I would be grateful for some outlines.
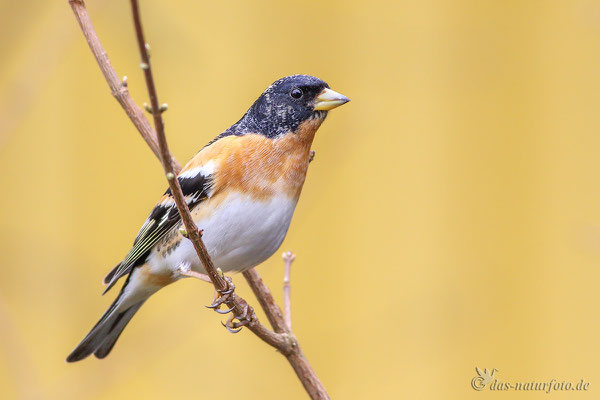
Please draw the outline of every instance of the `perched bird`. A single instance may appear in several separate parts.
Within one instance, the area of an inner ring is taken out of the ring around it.
[[[288,230],[307,173],[310,151],[315,133],[327,116],[328,111],[349,101],[346,97],[330,89],[324,81],[308,75],[293,75],[276,81],[264,91],[239,121],[212,140],[186,164],[177,177],[195,223],[203,232],[203,240],[215,265],[224,272],[240,272],[256,266],[272,255],[280,246]],[[92,354],[100,359],[108,355],[128,322],[150,296],[160,289],[184,277],[180,271],[183,265],[196,272],[204,273],[203,267],[190,241],[184,238],[181,231],[182,221],[169,188],[164,194],[141,228],[129,253],[104,279],[107,292],[123,275],[127,278],[117,298],[88,334],[67,358],[68,362],[78,361]]]

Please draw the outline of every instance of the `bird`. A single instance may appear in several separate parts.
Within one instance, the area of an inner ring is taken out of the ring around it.
[[[242,272],[254,267],[266,260],[279,248],[286,235],[306,177],[312,144],[316,132],[326,118],[329,111],[350,101],[347,97],[333,90],[321,79],[308,75],[292,75],[277,80],[264,91],[241,118],[207,144],[182,168],[177,177],[194,221],[202,233],[203,240],[214,265],[224,273]],[[184,267],[199,274],[205,272],[191,242],[185,238],[182,221],[169,188],[159,200],[140,229],[129,252],[104,278],[105,293],[111,289],[120,278],[126,277],[118,296],[92,329],[67,357],[66,362],[79,361],[91,355],[101,359],[109,354],[127,324],[148,298],[162,288],[189,275],[180,273]]]

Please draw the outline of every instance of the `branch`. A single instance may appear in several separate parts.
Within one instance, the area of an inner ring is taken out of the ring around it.
[[[286,326],[281,310],[275,301],[270,291],[258,273],[254,268],[243,272],[243,276],[244,276],[266,314],[269,321],[275,332],[280,333],[289,332]]]
[[[121,81],[111,64],[107,54],[101,43],[89,17],[88,13],[83,0],[69,0],[69,2],[88,44],[111,90],[111,93],[116,99],[155,155],[160,158],[160,153],[158,143],[156,137],[156,133],[145,116],[143,112],[132,99],[128,90],[126,77]],[[177,161],[173,159],[172,161],[177,170],[182,169]]]
[[[126,79],[120,81],[92,25],[83,0],[69,0],[72,9],[93,54],[113,94],[154,154],[160,159],[173,195],[186,230],[186,236],[191,240],[208,276],[217,290],[222,292],[229,289],[230,285],[227,279],[218,273],[201,238],[201,234],[191,216],[175,175],[181,170],[180,164],[170,154],[166,140],[162,118],[162,113],[167,107],[160,108],[153,78],[148,48],[144,38],[137,0],[131,0],[132,10],[138,45],[142,61],[141,66],[143,70],[151,103],[150,108],[155,123],[156,131],[152,127],[141,110],[129,95]],[[249,309],[251,313],[247,328],[262,340],[279,350],[289,361],[306,390],[312,399],[329,399],[327,392],[310,366],[301,350],[296,338],[286,325],[279,308],[275,303],[272,295],[256,271],[252,269],[243,273],[276,332],[270,331],[259,322],[252,309],[241,297],[233,296],[232,305],[234,315],[239,318],[247,315]]]
[[[293,341],[293,352],[288,355],[284,354],[300,380],[311,399],[316,399],[325,400],[329,398],[326,390],[304,355],[294,335],[287,327],[281,311],[275,302],[273,297],[269,289],[264,283],[255,269],[251,269],[242,273],[243,274],[266,314],[271,324],[276,332],[281,332],[288,335]]]
[[[179,182],[176,178],[176,171],[173,164],[168,160],[172,160],[165,134],[162,116],[163,109],[159,106],[158,96],[152,73],[149,52],[149,46],[145,39],[137,0],[131,0],[131,5],[138,46],[141,58],[141,67],[144,72],[145,79],[150,101],[150,106],[154,121],[160,152],[160,159],[180,215],[185,227],[185,236],[192,242],[197,254],[203,265],[204,269],[217,291],[221,293],[230,290],[230,283],[219,273],[214,265],[206,247],[202,240],[200,232],[191,215],[180,186]],[[293,344],[284,336],[275,334],[260,324],[252,309],[242,297],[232,296],[230,301],[233,311],[233,315],[242,319],[249,319],[248,325],[249,329],[266,342],[276,347],[285,354],[291,352]]]
[[[209,256],[206,247],[202,241],[200,233],[192,218],[180,186],[179,182],[176,178],[177,170],[170,161],[172,157],[170,153],[166,139],[164,128],[164,123],[162,117],[162,111],[159,106],[158,97],[152,73],[152,69],[148,52],[149,47],[145,40],[142,28],[137,0],[131,0],[131,6],[138,45],[142,63],[140,65],[143,71],[150,100],[150,110],[153,116],[159,148],[159,158],[163,166],[171,192],[175,200],[180,215],[186,230],[186,235],[192,242],[204,267],[207,274],[210,278],[217,290],[223,291],[227,289],[228,285],[225,279],[218,273]]]

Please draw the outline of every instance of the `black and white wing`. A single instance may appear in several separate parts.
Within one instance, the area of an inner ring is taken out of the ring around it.
[[[114,267],[104,278],[104,282],[107,286],[104,293],[111,289],[120,278],[130,273],[133,268],[144,263],[152,248],[166,235],[173,229],[177,229],[181,222],[181,218],[178,211],[169,187],[158,204],[154,208],[138,233],[132,248],[121,263]],[[208,197],[213,181],[212,176],[213,168],[209,165],[198,166],[198,160],[194,160],[202,153],[198,153],[179,174],[178,179],[187,204],[190,210]]]

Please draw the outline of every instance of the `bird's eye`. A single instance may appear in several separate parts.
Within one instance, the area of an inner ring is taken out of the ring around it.
[[[290,92],[291,97],[295,98],[293,99],[298,99],[302,97],[303,93],[301,89],[295,88]]]

